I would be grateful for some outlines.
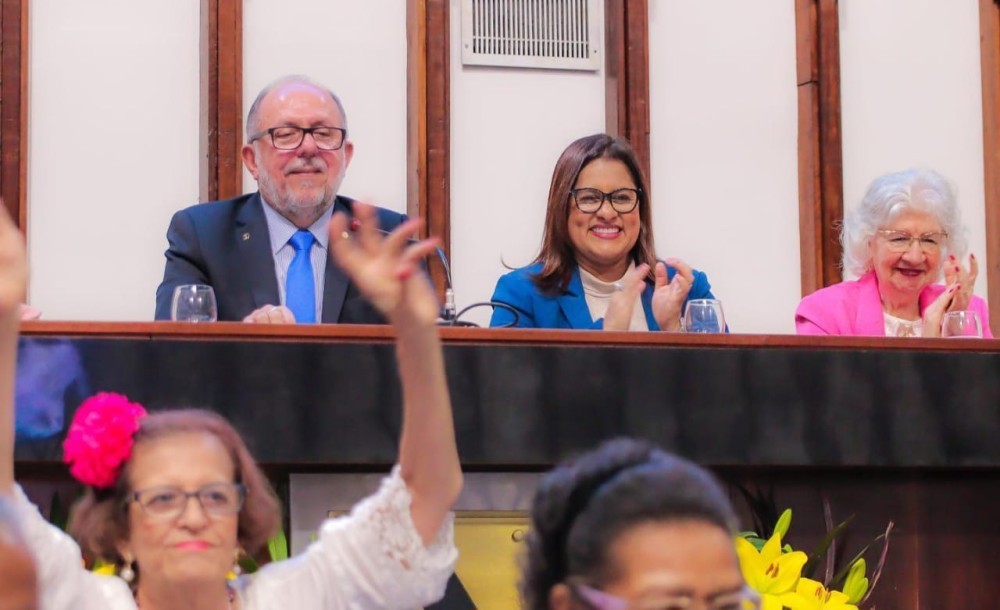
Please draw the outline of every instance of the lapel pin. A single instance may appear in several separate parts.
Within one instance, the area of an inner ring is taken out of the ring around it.
[[[250,233],[248,232],[244,232],[242,235],[242,240],[244,241],[248,241],[250,238]]]

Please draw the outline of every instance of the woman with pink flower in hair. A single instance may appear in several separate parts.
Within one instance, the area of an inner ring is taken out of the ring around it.
[[[7,215],[0,210],[0,496],[8,497],[38,563],[42,609],[161,610],[289,610],[337,608],[414,608],[440,599],[456,558],[449,511],[462,485],[439,337],[435,325],[438,301],[418,269],[419,260],[436,246],[432,240],[408,245],[420,221],[409,221],[383,239],[370,207],[355,206],[359,231],[347,231],[347,220],[338,214],[331,222],[330,250],[358,287],[395,327],[404,412],[398,463],[377,493],[359,503],[349,516],[324,523],[314,544],[299,557],[266,566],[254,575],[226,580],[238,553],[256,554],[280,525],[279,502],[233,426],[214,413],[192,410],[149,413],[123,396],[105,393],[91,398],[77,411],[63,447],[72,474],[88,486],[84,498],[72,509],[70,529],[75,540],[47,523],[15,484],[13,476],[14,429],[13,404],[19,305],[25,297],[26,269],[23,241]],[[96,575],[83,569],[82,555],[116,564],[118,577]]]

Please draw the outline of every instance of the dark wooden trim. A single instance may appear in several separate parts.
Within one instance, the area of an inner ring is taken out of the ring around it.
[[[424,234],[440,237],[442,250],[450,258],[450,20],[448,0],[407,0],[407,28],[408,48],[407,71],[407,214],[425,219]],[[443,292],[445,281],[444,271],[440,265],[432,263],[430,269],[435,285]]]
[[[234,197],[242,193],[242,164],[240,154],[243,140],[242,91],[242,20],[243,0],[202,0],[201,71],[201,148],[200,197],[205,201]]]
[[[990,309],[991,326],[995,329],[1000,329],[1000,0],[980,0],[981,58],[983,109],[985,210],[986,252],[985,274],[988,287],[988,302]]]
[[[650,173],[649,38],[648,0],[605,0],[605,46],[606,130],[609,134],[625,138],[632,144],[651,190],[652,177]]]
[[[802,294],[806,295],[820,288],[841,281],[842,277],[839,266],[841,255],[838,227],[843,215],[843,187],[838,0],[795,0],[797,49],[799,192],[801,278]]]
[[[0,4],[0,131],[0,195],[8,212],[24,233],[27,229],[27,204],[26,199],[27,167],[27,120],[28,106],[27,89],[28,67],[28,0],[3,0]]]

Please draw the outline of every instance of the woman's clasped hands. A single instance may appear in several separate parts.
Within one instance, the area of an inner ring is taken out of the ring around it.
[[[681,317],[684,304],[694,280],[692,268],[679,259],[671,258],[663,262],[657,262],[654,274],[654,287],[651,305],[653,314],[661,329],[667,331],[682,331]],[[645,279],[649,272],[649,266],[643,263],[630,270],[619,282],[620,289],[611,298],[604,320],[603,330],[622,331],[627,330],[636,300],[640,298],[645,288]],[[676,270],[673,278],[669,278],[666,263]]]

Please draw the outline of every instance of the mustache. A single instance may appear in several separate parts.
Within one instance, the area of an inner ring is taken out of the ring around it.
[[[327,165],[322,159],[314,157],[309,159],[299,158],[295,160],[285,168],[284,172],[285,176],[295,172],[306,170],[316,170],[322,172],[327,171]]]

